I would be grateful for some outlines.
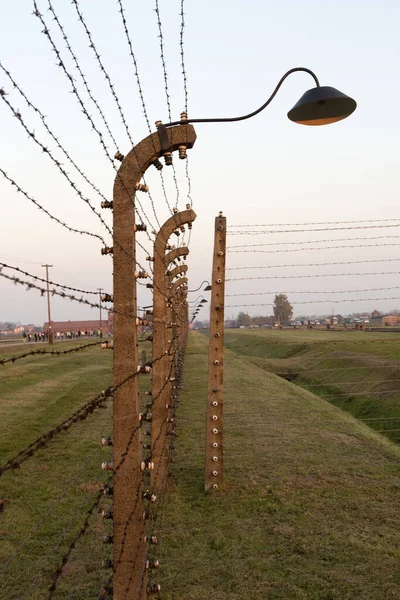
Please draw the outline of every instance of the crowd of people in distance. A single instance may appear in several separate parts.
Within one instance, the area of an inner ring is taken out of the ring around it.
[[[102,332],[99,330],[87,330],[83,331],[54,331],[54,340],[60,341],[63,340],[79,339],[87,337],[102,337]],[[27,333],[23,332],[23,338],[25,342],[43,342],[48,341],[49,333],[48,331],[43,331],[41,332]]]

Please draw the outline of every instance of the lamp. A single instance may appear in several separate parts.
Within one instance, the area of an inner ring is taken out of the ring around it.
[[[158,128],[162,149],[166,141],[169,144],[166,128],[175,125],[184,125],[188,123],[201,123],[230,122],[241,121],[252,117],[256,115],[266,108],[274,98],[281,86],[288,76],[295,72],[305,72],[311,75],[316,83],[316,87],[308,90],[288,113],[288,118],[296,123],[308,125],[323,125],[333,123],[341,120],[351,115],[357,107],[356,101],[334,88],[327,86],[321,86],[317,77],[310,69],[302,67],[297,67],[291,69],[284,74],[278,83],[275,89],[267,100],[261,107],[250,113],[239,117],[225,118],[218,118],[196,119],[187,118],[165,124],[159,124]]]
[[[212,287],[209,281],[205,280],[200,284],[200,286],[199,287],[193,290],[189,290],[189,293],[198,291],[204,283],[205,283],[209,284],[204,289],[203,291],[211,291]],[[183,121],[182,123],[184,123]]]

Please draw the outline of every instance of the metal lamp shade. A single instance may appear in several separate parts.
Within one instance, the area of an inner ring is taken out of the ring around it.
[[[208,301],[205,299],[203,299],[200,301],[203,305],[203,303],[207,303]]]
[[[207,285],[205,289],[204,287],[204,291],[210,291],[212,290],[212,286],[210,285],[208,285],[208,287]]]
[[[294,122],[300,124],[318,126],[333,123],[344,119],[353,113],[357,105],[356,101],[333,87],[325,86],[310,89],[303,95],[293,108],[288,113],[288,118]]]

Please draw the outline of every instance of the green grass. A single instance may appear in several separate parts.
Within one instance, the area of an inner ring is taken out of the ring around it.
[[[195,333],[190,336],[179,414],[179,436],[176,441],[176,454],[170,486],[163,503],[157,555],[161,561],[157,580],[162,585],[162,600],[258,600],[265,599],[306,600],[383,600],[400,598],[399,548],[400,504],[400,448],[326,401],[254,365],[251,360],[226,350],[224,360],[225,380],[224,439],[225,489],[211,495],[203,492],[207,351],[207,338]]]
[[[19,547],[32,529],[48,511],[54,508],[0,578],[0,597],[9,600],[26,598],[32,600],[47,598],[52,577],[71,541],[82,525],[87,511],[95,500],[96,492],[108,476],[101,471],[101,462],[110,459],[110,451],[100,446],[101,437],[110,434],[112,429],[112,403],[109,399],[105,409],[99,409],[84,421],[73,425],[68,432],[63,433],[23,464],[19,470],[6,472],[0,479],[0,491],[5,499],[5,509],[0,521],[0,569]],[[0,464],[5,462],[43,433],[51,429],[112,383],[112,353],[96,347],[64,356],[34,356],[0,367],[0,417],[2,426]],[[101,582],[107,577],[107,572],[99,569],[101,559],[110,555],[110,548],[99,543],[99,533],[110,529],[109,523],[102,521],[97,509],[91,519],[89,532],[74,552],[61,580],[59,598],[67,598],[76,578],[80,585],[73,598],[89,598],[97,597]],[[56,349],[71,348],[71,343],[59,343]],[[62,499],[58,500],[63,491],[70,488]],[[102,500],[102,508],[110,501]],[[10,356],[17,353],[9,349]]]
[[[299,368],[299,361],[325,361],[329,333],[304,332],[300,337],[286,337],[280,349],[276,346],[282,332],[257,332],[253,339],[245,332],[237,338],[226,337],[231,347],[239,346],[240,353],[225,351],[224,489],[210,495],[203,492],[208,339],[194,332],[189,339],[179,411],[175,461],[168,491],[159,498],[159,515],[154,527],[160,543],[153,549],[161,564],[155,578],[162,585],[162,600],[355,600],[397,600],[400,596],[400,575],[398,567],[400,555],[400,448],[334,405],[271,372]],[[0,479],[0,491],[5,497],[5,510],[0,521],[0,569],[47,511],[56,507],[0,578],[0,597],[9,600],[39,600],[47,598],[52,577],[107,475],[100,470],[100,462],[110,460],[110,449],[100,447],[100,437],[110,434],[112,404],[108,401],[106,409],[98,410],[85,421],[77,424],[23,464],[20,470],[5,473]],[[1,464],[43,432],[49,430],[111,383],[112,353],[96,348],[63,357],[36,356],[3,366],[0,371]],[[88,531],[71,554],[54,599],[93,600],[111,573],[100,568],[101,560],[111,556],[111,546],[101,544],[102,535],[111,531],[111,522],[102,520],[96,509]],[[378,360],[396,362],[397,351],[383,348],[379,345]],[[340,343],[334,350],[349,352],[349,344]],[[356,353],[368,357],[377,345]],[[59,502],[59,495],[73,483],[71,489]],[[106,508],[111,500],[103,498],[100,508]],[[149,380],[142,377],[141,386],[148,388]]]
[[[279,374],[293,383],[327,399],[331,402],[361,419],[371,419],[370,425],[383,432],[394,441],[400,442],[400,338],[397,334],[360,332],[286,331],[248,331],[226,331],[226,345],[236,353],[251,358],[253,364],[266,371]]]

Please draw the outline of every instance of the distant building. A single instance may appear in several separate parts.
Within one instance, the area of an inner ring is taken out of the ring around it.
[[[389,314],[387,315],[383,315],[379,314],[379,316],[372,316],[371,321],[370,319],[371,324],[376,325],[383,325],[387,326],[392,325],[400,325],[400,315],[393,315]],[[377,312],[379,311],[375,311],[373,312]],[[374,313],[371,314],[374,315]]]
[[[100,320],[72,321],[52,321],[52,325],[53,333],[61,332],[70,332],[75,334],[79,332],[94,332],[100,330]],[[104,334],[113,334],[114,316],[110,311],[107,316],[101,321],[101,328]],[[44,331],[48,331],[49,323],[45,322],[43,327]]]
[[[374,310],[372,313],[372,318],[376,318],[381,317],[381,313],[377,310]]]

